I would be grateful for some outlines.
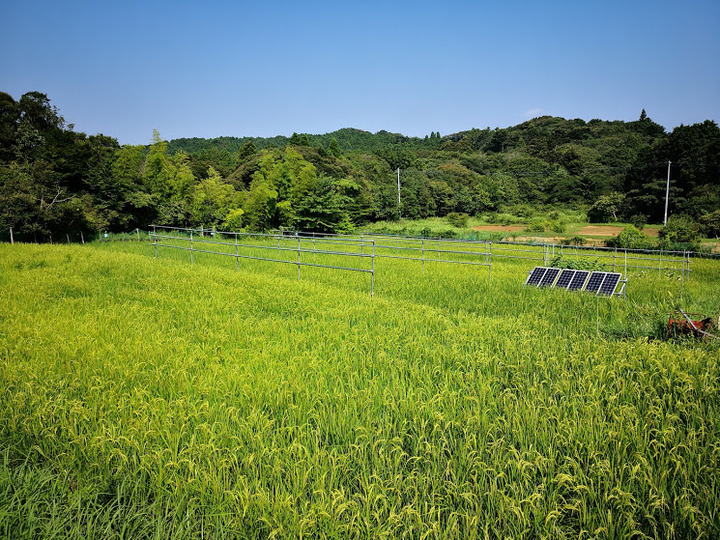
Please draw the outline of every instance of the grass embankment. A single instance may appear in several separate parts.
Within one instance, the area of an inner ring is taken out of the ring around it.
[[[233,260],[198,254],[193,267],[186,252],[163,251],[156,261],[147,243],[98,246],[0,246],[0,534],[14,538],[61,537],[86,538],[369,537],[512,537],[516,538],[649,537],[717,537],[720,532],[720,372],[717,344],[655,340],[674,302],[678,279],[652,272],[631,281],[627,301],[522,286],[528,265],[509,261],[494,265],[492,282],[485,268],[428,264],[424,274],[416,261],[377,260],[376,298],[369,298],[367,276],[322,269],[303,269],[300,281],[293,266],[242,260],[238,272]],[[690,311],[717,310],[718,263],[698,260],[683,305]]]

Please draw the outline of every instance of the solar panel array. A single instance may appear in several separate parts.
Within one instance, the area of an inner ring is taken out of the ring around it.
[[[541,287],[550,287],[561,288],[574,291],[581,290],[599,295],[614,295],[622,274],[613,272],[578,270],[547,267],[535,267],[530,273],[525,284],[530,286]]]

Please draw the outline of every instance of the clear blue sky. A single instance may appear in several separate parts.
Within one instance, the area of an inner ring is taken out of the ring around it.
[[[476,127],[507,127],[541,115],[610,120],[637,120],[643,107],[651,118],[670,130],[678,125],[720,119],[720,1],[712,0],[433,1],[272,1],[145,1],[3,0],[0,21],[0,89],[17,98],[31,89],[46,93],[78,132],[110,134],[122,144],[146,144],[156,128],[163,138],[289,135],[293,132],[319,134],[346,127],[423,136],[437,130],[443,135]]]

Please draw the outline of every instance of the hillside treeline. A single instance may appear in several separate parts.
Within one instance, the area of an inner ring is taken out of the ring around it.
[[[50,235],[81,231],[88,235],[105,231],[118,232],[158,225],[215,227],[227,230],[263,230],[280,227],[327,232],[342,232],[372,221],[443,216],[456,212],[477,215],[568,207],[585,210],[592,221],[663,222],[668,165],[671,161],[670,215],[680,215],[705,227],[706,234],[717,235],[720,218],[720,130],[714,121],[675,128],[670,134],[642,111],[638,120],[631,122],[540,117],[507,129],[476,129],[445,136],[435,132],[421,139],[382,131],[375,134],[348,128],[324,135],[294,134],[290,137],[191,139],[164,141],[156,131],[150,145],[122,146],[112,137],[75,132],[44,93],[30,92],[17,99],[0,92],[0,228],[43,241]],[[397,169],[401,186],[399,206]]]

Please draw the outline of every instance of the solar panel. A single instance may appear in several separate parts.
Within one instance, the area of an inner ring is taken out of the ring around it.
[[[568,290],[576,291],[581,289],[585,283],[590,272],[583,270],[578,270],[573,277],[568,287]]]
[[[544,275],[542,277],[538,285],[540,287],[552,286],[555,280],[560,272],[560,269],[556,268],[548,268]]]
[[[573,291],[582,290],[599,295],[613,295],[622,277],[620,273],[597,271],[566,269],[547,267],[535,267],[530,273],[526,281],[526,285],[538,287],[550,287],[561,288]]]
[[[607,273],[599,289],[598,294],[611,295],[613,294],[616,288],[622,274],[616,273]]]
[[[528,277],[526,281],[526,285],[532,285],[537,286],[543,276],[548,268],[544,267],[535,267],[532,271]]]
[[[567,269],[563,269],[555,284],[555,288],[560,288],[567,289],[569,286],[577,270]]]
[[[587,292],[597,293],[606,275],[606,272],[593,271],[584,289]]]

